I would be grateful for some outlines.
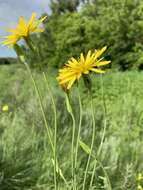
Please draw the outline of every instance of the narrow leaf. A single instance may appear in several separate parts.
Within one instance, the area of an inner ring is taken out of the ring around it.
[[[81,147],[87,154],[91,154],[91,150],[88,145],[86,145],[83,141],[79,140],[79,143]]]

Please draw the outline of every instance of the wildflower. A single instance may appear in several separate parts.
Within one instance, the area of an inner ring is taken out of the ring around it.
[[[103,58],[99,58],[105,51],[107,48],[108,47],[103,47],[103,48],[99,50],[96,50],[92,53],[90,50],[85,57],[82,52],[79,59],[79,60],[74,59],[76,58],[71,58],[68,62],[63,68],[59,70],[59,75],[57,78],[58,81],[61,86],[67,86],[65,87],[69,90],[75,82],[79,80],[81,78],[82,74],[83,76],[88,74],[92,71],[96,73],[102,73],[106,72],[102,70],[98,67],[100,67],[108,64],[112,61],[103,61]]]
[[[12,46],[16,44],[21,38],[24,38],[26,40],[28,39],[30,34],[35,32],[36,33],[43,32],[43,27],[40,27],[39,29],[39,25],[48,17],[46,16],[44,17],[39,20],[36,20],[37,15],[35,14],[37,13],[32,13],[32,15],[29,21],[30,22],[26,22],[26,21],[23,16],[21,16],[17,25],[15,28],[8,29],[7,31],[11,33],[10,35],[3,37],[6,39],[3,41],[3,45]]]
[[[3,113],[4,112],[7,112],[9,109],[8,105],[4,105],[2,108]]]

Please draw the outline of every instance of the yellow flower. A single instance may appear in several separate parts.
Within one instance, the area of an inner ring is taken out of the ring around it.
[[[4,105],[2,108],[3,113],[4,112],[7,112],[9,109],[8,105]]]
[[[85,57],[82,52],[80,56],[80,57],[77,61],[75,58],[71,58],[68,62],[63,68],[59,70],[59,76],[57,77],[57,81],[58,79],[60,85],[65,87],[69,90],[76,81],[79,80],[82,75],[86,75],[90,73],[92,71],[96,73],[102,73],[106,72],[102,70],[98,67],[109,64],[112,61],[103,61],[103,58],[99,58],[105,51],[107,48],[108,47],[103,47],[103,48],[99,50],[96,50],[92,53],[90,50]]]
[[[21,16],[17,25],[15,28],[8,29],[7,31],[11,33],[10,35],[3,37],[6,39],[3,41],[3,45],[12,46],[16,44],[21,38],[27,39],[31,33],[37,32],[35,33],[43,32],[43,27],[40,27],[39,29],[39,25],[48,17],[46,16],[44,17],[39,20],[36,20],[37,15],[35,14],[37,13],[32,13],[32,15],[29,21],[30,22],[26,22],[26,20]]]

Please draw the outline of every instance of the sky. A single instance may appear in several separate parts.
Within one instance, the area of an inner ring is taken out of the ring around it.
[[[27,19],[29,19],[32,13],[32,12],[36,12],[38,16],[42,16],[40,15],[45,12],[50,12],[49,5],[49,1],[51,0],[0,0],[0,36],[2,36],[6,35],[5,29],[11,27],[15,27],[16,24],[20,16],[24,16]],[[0,46],[0,57],[14,57],[16,56],[12,48],[5,47],[1,45]]]

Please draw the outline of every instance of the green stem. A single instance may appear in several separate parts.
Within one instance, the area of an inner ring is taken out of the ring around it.
[[[47,122],[46,117],[43,106],[41,96],[38,88],[35,82],[34,78],[30,69],[27,63],[25,61],[24,64],[30,75],[35,88],[36,92],[38,96],[39,101],[42,114],[44,121],[46,127],[49,140],[53,154],[55,152],[53,143],[51,139],[51,132]],[[66,180],[62,172],[62,170],[60,175],[65,183],[67,187],[67,189],[71,189],[70,188],[67,181]],[[56,160],[56,166],[57,164],[57,158]],[[59,171],[59,166],[58,169]],[[56,169],[57,171],[57,168]]]
[[[46,127],[49,140],[52,150],[53,151],[54,151],[54,147],[51,137],[51,132],[49,126],[47,122],[46,117],[43,106],[42,101],[42,100],[39,90],[35,81],[32,73],[27,63],[25,61],[24,64],[25,65],[27,70],[29,73],[31,78],[37,94],[39,96],[37,96],[39,101],[40,107],[42,114],[44,120],[45,126]]]
[[[43,75],[47,85],[48,91],[49,91],[52,102],[54,114],[54,122],[55,120],[54,129],[54,145],[51,140],[51,136],[50,139],[50,143],[52,143],[52,150],[54,155],[54,178],[55,190],[57,190],[57,179],[56,175],[57,163],[56,148],[56,144],[57,128],[57,117],[56,108],[53,96],[51,90],[49,86],[49,83],[44,72],[43,71]],[[28,69],[32,79],[34,85],[38,95],[41,108],[43,114],[44,122],[45,120],[45,125],[47,129],[49,128],[47,123],[43,107],[41,97],[40,99],[40,94],[35,82],[34,78],[33,77],[30,69],[28,65],[26,64],[27,69]],[[36,49],[33,45],[33,43],[31,39],[29,38],[24,38],[24,39],[28,46],[34,53],[38,55],[38,59],[40,56],[38,49],[37,48],[37,52]],[[49,135],[49,130],[48,132],[48,137]]]
[[[55,164],[54,162],[55,167],[54,170],[54,174],[57,170],[57,172],[60,171],[59,173],[61,177],[65,183],[67,187],[67,189],[71,189],[70,188],[67,181],[66,180],[61,170],[58,166],[58,163],[56,158],[55,160],[56,155],[56,151],[55,146],[54,146],[56,144],[56,137],[57,129],[55,130],[54,137],[55,137],[54,140],[54,145],[53,144],[51,137],[51,132],[49,126],[47,122],[46,117],[44,110],[43,103],[42,105],[42,100],[39,90],[35,81],[32,73],[29,66],[25,60],[25,56],[23,51],[20,46],[16,44],[14,47],[15,52],[16,50],[17,55],[22,63],[24,64],[32,80],[35,90],[37,94],[40,105],[41,110],[45,125],[45,128],[46,126],[48,136],[52,151],[54,154],[54,160]],[[26,44],[28,45],[30,49],[34,51],[35,54],[35,48],[30,46],[30,44]],[[55,126],[57,125],[57,121],[55,119]],[[56,109],[54,107],[54,113]],[[55,117],[56,119],[56,114]],[[57,165],[57,169],[56,167]]]
[[[104,120],[104,124],[103,131],[100,144],[97,152],[97,158],[98,158],[101,152],[103,145],[103,144],[105,137],[107,125],[107,120],[106,115],[107,111],[106,110],[106,106],[104,94],[103,78],[102,74],[101,73],[101,90],[102,98],[103,108]],[[96,169],[97,162],[95,159],[95,162],[93,170],[91,179],[90,184],[90,188],[92,188],[92,186],[93,182]]]
[[[56,106],[52,92],[50,87],[49,82],[45,73],[43,71],[43,76],[46,82],[49,93],[52,103],[54,115],[54,176],[55,190],[57,189],[57,174],[56,170],[57,166],[57,115]]]
[[[104,125],[103,132],[100,145],[97,153],[97,156],[99,156],[102,149],[103,144],[105,137],[107,125],[107,112],[105,99],[104,92],[103,77],[101,73],[101,87],[102,95],[103,109],[104,121]]]
[[[71,106],[69,99],[68,94],[64,94],[66,95],[66,99],[67,109],[69,113],[71,116],[73,125],[72,128],[72,136],[71,151],[71,157],[72,169],[71,173],[72,171],[72,189],[75,190],[76,189],[75,180],[75,170],[74,159],[75,153],[74,152],[74,148],[75,134],[75,120],[73,112]]]
[[[92,122],[93,120],[92,127],[92,131],[93,129],[92,134],[92,139],[90,149],[91,150],[89,155],[88,158],[85,171],[84,177],[83,186],[82,190],[85,190],[85,187],[87,175],[90,162],[92,154],[94,144],[95,136],[95,122],[94,111],[93,98],[91,93],[90,91],[91,98],[91,102],[92,116]]]
[[[47,122],[46,117],[43,106],[41,96],[38,88],[35,82],[34,78],[30,69],[27,63],[25,62],[24,64],[26,67],[30,75],[35,88],[36,92],[38,96],[39,101],[41,110],[43,116],[44,122],[46,127],[49,140],[52,150],[53,154],[55,152],[53,143],[51,139],[51,132]],[[60,167],[56,168],[55,166],[56,171],[57,169],[60,170],[60,175],[65,183],[67,187],[67,189],[71,189],[70,188],[67,181],[66,180],[62,172],[59,168]],[[57,158],[56,160],[56,166],[57,164]]]
[[[82,118],[82,111],[83,113],[82,109],[82,105],[80,93],[79,86],[78,87],[78,98],[80,111],[79,118],[79,126],[78,130],[77,139],[75,151],[75,168],[76,172],[75,179],[75,183],[76,185],[77,177],[76,179],[77,175],[77,162],[78,150],[79,146],[80,134],[81,130]]]
[[[72,145],[71,149],[72,155],[72,175],[73,185],[73,189],[77,189],[75,187],[75,171],[74,158],[74,154],[75,156],[74,151],[74,147],[75,133],[75,119],[73,114],[71,114],[72,119],[73,123],[72,137]]]

